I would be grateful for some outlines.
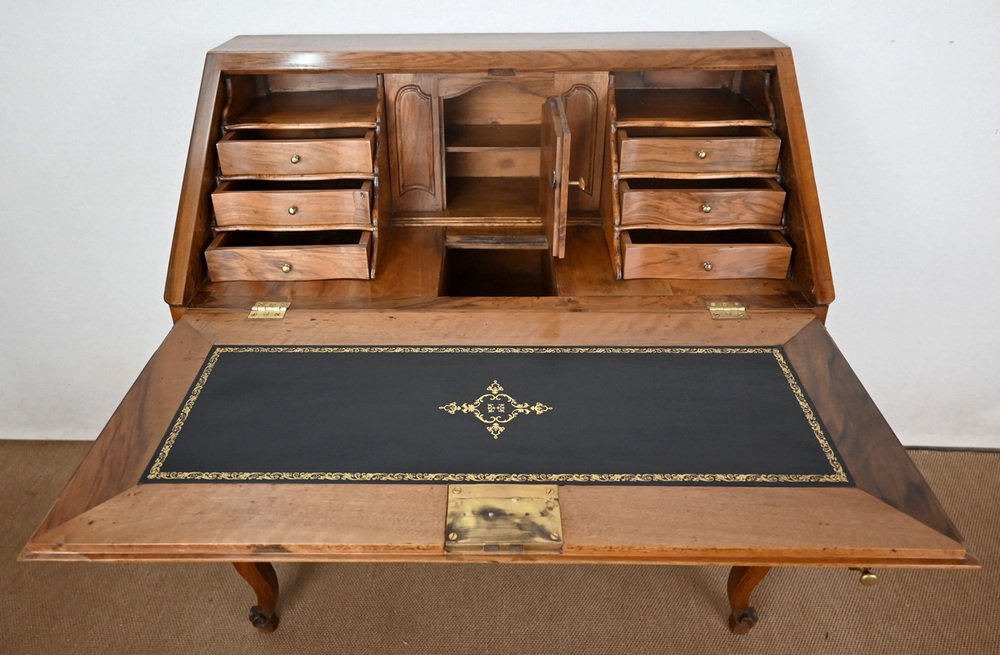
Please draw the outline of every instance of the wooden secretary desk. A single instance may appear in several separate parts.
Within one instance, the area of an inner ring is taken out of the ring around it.
[[[974,567],[978,564],[822,324],[835,294],[790,49],[760,32],[726,33],[237,37],[207,54],[164,293],[176,322],[21,555],[28,560],[163,560],[232,562],[257,593],[250,620],[264,631],[277,627],[278,585],[271,561],[615,563],[729,565],[730,629],[745,633],[758,620],[749,595],[771,566],[832,566],[860,569],[864,584],[876,580],[871,567]]]

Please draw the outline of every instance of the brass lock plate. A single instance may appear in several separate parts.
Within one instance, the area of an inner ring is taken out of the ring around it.
[[[445,548],[447,552],[484,553],[558,552],[562,549],[563,539],[557,485],[477,484],[449,485],[445,541]]]

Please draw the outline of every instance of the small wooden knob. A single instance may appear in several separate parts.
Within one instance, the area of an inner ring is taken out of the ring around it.
[[[713,210],[711,205],[707,203],[703,203],[701,207],[701,211],[704,213],[709,213]]]
[[[289,215],[293,215],[297,214],[298,210],[297,206],[292,206],[288,207],[287,211]]]
[[[292,269],[292,268],[291,264],[287,263],[283,263],[280,268],[280,270],[284,273],[289,273]]]
[[[293,154],[290,158],[290,162],[293,164],[297,164],[301,161],[301,157],[297,154]]]
[[[703,264],[702,265],[705,271],[711,271],[713,268],[713,264],[710,262],[703,262]]]
[[[699,159],[705,159],[708,155],[707,151],[703,150],[698,150],[696,154]]]

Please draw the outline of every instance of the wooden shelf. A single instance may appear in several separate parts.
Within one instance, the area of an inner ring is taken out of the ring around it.
[[[540,127],[536,125],[474,125],[454,124],[447,127],[445,137],[446,152],[475,152],[484,150],[505,149],[524,149],[537,151],[540,146]]]
[[[245,112],[226,126],[226,130],[267,129],[323,129],[349,127],[376,127],[377,93],[376,88],[347,90],[291,92],[274,93],[260,99]]]
[[[615,91],[617,110],[617,125],[621,127],[646,126],[657,127],[769,126],[773,123],[771,119],[748,102],[744,97],[725,88],[711,89],[619,89]]]
[[[539,198],[539,181],[537,177],[501,178],[481,178],[449,177],[447,181],[448,207],[441,211],[417,212],[412,211],[398,212],[393,215],[394,222],[399,224],[442,225],[463,223],[471,221],[476,224],[540,225]]]
[[[540,143],[540,126],[519,124],[509,125],[490,125],[454,124],[446,127],[445,150],[447,154],[446,169],[448,175],[455,178],[474,177],[495,177],[516,178],[537,176],[539,169]]]

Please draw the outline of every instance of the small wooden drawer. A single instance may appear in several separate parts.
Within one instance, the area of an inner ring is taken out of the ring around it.
[[[729,128],[696,129],[660,128],[631,128],[618,130],[619,160],[619,172],[627,175],[653,177],[660,176],[717,177],[760,176],[775,175],[781,141],[770,129],[759,127]]]
[[[209,275],[213,281],[254,280],[279,281],[335,279],[368,279],[371,232],[366,230],[335,230],[312,232],[223,232],[217,235],[205,252]]]
[[[784,279],[787,274],[792,248],[778,231],[755,230],[684,231],[650,230],[627,230],[622,232],[624,278],[722,279],[755,278]]]
[[[781,226],[786,191],[773,179],[707,180],[683,180],[634,179],[621,181],[619,188],[621,199],[621,225],[626,226],[658,226],[688,229],[731,227],[764,227]]]
[[[273,182],[223,181],[212,195],[217,229],[222,230],[304,230],[333,229],[349,226],[371,226],[372,181],[368,180],[336,180],[327,182]]]
[[[371,177],[373,173],[374,130],[349,128],[325,130],[241,130],[228,132],[217,145],[220,169],[223,176],[230,178],[316,178]]]

